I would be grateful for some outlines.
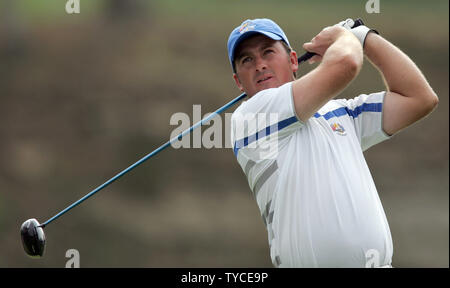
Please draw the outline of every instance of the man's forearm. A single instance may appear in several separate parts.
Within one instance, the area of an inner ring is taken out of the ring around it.
[[[330,27],[332,28],[322,30],[311,42],[303,44],[306,50],[323,56],[321,64],[307,74],[293,82],[292,89],[295,109],[298,116],[302,121],[306,121],[319,109],[343,90],[357,75],[361,68],[363,60],[363,54],[361,45],[355,37],[349,32],[339,27]]]
[[[355,64],[357,69],[357,73],[361,69],[363,61],[363,52],[360,45],[355,37],[350,33],[344,30],[343,31],[343,35],[338,38],[332,45],[330,45],[323,56],[323,59],[321,65],[324,66],[328,66],[332,65],[336,63],[342,62],[343,59]]]
[[[402,95],[406,97],[422,97],[425,99],[436,97],[432,89],[419,69],[409,57],[398,48],[382,37],[374,33],[368,33],[365,43],[364,52],[367,57],[381,72],[386,82],[388,90]]]

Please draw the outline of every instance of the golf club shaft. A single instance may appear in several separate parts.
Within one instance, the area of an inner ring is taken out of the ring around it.
[[[169,146],[177,140],[181,140],[184,136],[188,134],[200,126],[209,121],[222,112],[226,110],[247,96],[244,92],[242,94],[198,122],[189,128],[180,133],[178,136],[174,137],[164,144],[159,147],[116,175],[84,196],[48,220],[40,225],[40,227],[44,227],[64,214],[90,197],[101,190],[121,177],[130,171],[150,158],[154,156]]]
[[[174,142],[181,139],[195,129],[214,118],[217,115],[226,110],[247,96],[244,92],[242,94],[212,113],[181,133],[142,158],[127,168],[110,179],[87,194],[83,197],[72,204],[39,226],[43,228],[47,225],[92,196],[115,181],[141,164],[150,158],[154,156],[169,146]],[[299,63],[306,61],[312,57],[317,54],[310,52],[306,52],[297,59]],[[357,19],[354,26],[355,27],[363,24],[361,20]]]

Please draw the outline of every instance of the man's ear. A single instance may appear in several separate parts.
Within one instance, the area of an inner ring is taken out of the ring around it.
[[[290,61],[291,67],[293,71],[293,72],[297,72],[298,70],[299,65],[298,62],[298,58],[296,53],[293,49],[290,53]]]
[[[236,84],[242,93],[243,91],[244,93],[244,90],[241,83],[240,82],[239,78],[236,73],[233,73],[233,79],[235,80]]]

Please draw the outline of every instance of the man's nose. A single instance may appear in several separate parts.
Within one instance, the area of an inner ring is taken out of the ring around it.
[[[258,71],[262,71],[266,69],[267,67],[266,61],[261,57],[256,57],[255,62],[256,70]]]

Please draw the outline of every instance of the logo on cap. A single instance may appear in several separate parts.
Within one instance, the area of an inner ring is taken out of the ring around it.
[[[250,30],[254,30],[255,29],[255,25],[250,21],[249,21],[247,22],[246,22],[241,26],[239,30],[240,34],[242,34]]]

